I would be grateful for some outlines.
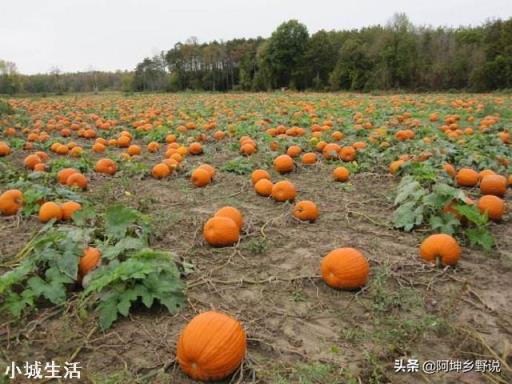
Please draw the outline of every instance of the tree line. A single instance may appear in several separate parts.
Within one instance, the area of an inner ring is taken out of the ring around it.
[[[224,91],[236,90],[261,91],[286,88],[301,90],[335,91],[340,90],[364,91],[379,90],[437,91],[458,90],[485,91],[512,88],[512,19],[487,21],[484,25],[453,28],[443,27],[414,26],[404,14],[397,14],[386,24],[350,30],[332,31],[321,30],[311,35],[305,25],[294,19],[280,24],[269,38],[237,39],[221,42],[199,43],[196,38],[191,38],[153,57],[146,58],[138,64],[133,72],[99,72],[19,76],[16,90],[32,92],[63,92],[100,90],[167,91],[171,92],[189,90]],[[13,93],[13,86],[4,79],[14,76],[4,73],[0,64],[0,93]]]

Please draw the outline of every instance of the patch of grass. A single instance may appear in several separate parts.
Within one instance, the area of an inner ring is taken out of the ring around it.
[[[292,295],[291,300],[295,302],[305,302],[307,298],[302,290],[297,290],[292,293]]]
[[[411,310],[420,307],[423,301],[419,293],[414,288],[405,288],[401,287],[397,289],[393,287],[389,280],[391,275],[391,272],[388,266],[383,266],[381,267],[377,267],[373,278],[372,278],[368,287],[368,295],[371,300],[371,304],[368,307],[375,313],[389,313],[393,311],[398,311],[402,312]]]
[[[370,384],[379,384],[384,382],[388,382],[385,375],[385,367],[382,363],[380,357],[374,353],[370,352],[365,352],[365,362],[366,364],[365,371],[368,376],[366,382]]]
[[[245,175],[251,173],[254,168],[254,164],[248,159],[243,157],[235,157],[237,158],[227,161],[221,168],[222,171],[234,173],[240,175]]]
[[[270,382],[277,384],[290,384],[294,383],[303,384],[323,384],[328,383],[337,384],[346,383],[342,377],[340,368],[330,364],[314,362],[309,364],[299,364],[292,367],[290,372],[285,373],[280,371],[274,372],[271,375]]]
[[[268,248],[268,245],[267,240],[261,237],[256,237],[244,243],[242,247],[243,250],[247,250],[250,253],[256,255],[264,254]]]
[[[128,371],[122,371],[108,374],[98,373],[100,374],[93,374],[89,376],[89,378],[93,384],[137,384],[141,382]]]
[[[5,115],[9,115],[14,114],[14,110],[13,109],[6,101],[0,100],[0,116]]]

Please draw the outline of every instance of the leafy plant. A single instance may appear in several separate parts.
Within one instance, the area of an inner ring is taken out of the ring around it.
[[[84,245],[90,241],[93,229],[83,229],[70,226],[62,226],[58,229],[52,228],[51,224],[46,226],[42,234],[32,242],[27,255],[16,268],[0,276],[0,294],[3,298],[1,308],[16,317],[20,316],[24,310],[34,307],[39,299],[45,299],[54,304],[61,304],[65,302],[67,287],[77,279],[79,258],[83,251]]]
[[[241,157],[237,157],[237,158],[227,161],[221,168],[222,171],[231,172],[236,174],[241,175],[249,174],[253,170],[254,166],[252,162],[248,159]]]
[[[97,295],[100,326],[104,329],[109,328],[118,317],[118,313],[126,317],[135,301],[140,300],[148,309],[152,306],[155,300],[166,307],[169,312],[174,313],[184,304],[184,285],[180,279],[180,274],[171,253],[142,248],[124,261],[114,260],[105,267],[101,267],[90,274],[83,296],[86,297],[93,294]]]
[[[155,301],[163,305],[171,312],[176,312],[184,301],[184,285],[180,278],[180,273],[171,253],[149,249],[149,218],[134,209],[120,205],[115,205],[107,208],[104,214],[97,214],[88,206],[73,215],[74,225],[62,225],[54,228],[53,223],[47,224],[36,238],[30,242],[15,259],[13,264],[18,263],[13,269],[0,276],[0,309],[9,313],[15,317],[19,317],[45,300],[56,305],[64,304],[68,300],[69,288],[81,281],[78,272],[78,264],[85,248],[94,242],[102,252],[102,265],[84,277],[82,284],[86,289],[80,293],[81,303],[98,310],[101,328],[108,328],[120,315],[127,316],[134,302],[139,300],[149,308]]]
[[[423,186],[415,177],[409,175],[403,177],[397,189],[397,193],[394,202],[396,208],[392,217],[392,221],[395,228],[410,231],[417,227],[427,224],[435,231],[450,234],[462,234],[466,236],[472,245],[477,245],[489,251],[494,244],[494,240],[488,228],[488,220],[486,216],[481,214],[475,206],[469,203],[466,195],[460,190],[443,183],[435,183],[428,188]],[[458,218],[453,214],[445,211],[447,204],[453,204],[453,208],[462,216]],[[464,220],[468,222],[468,226],[461,225]]]

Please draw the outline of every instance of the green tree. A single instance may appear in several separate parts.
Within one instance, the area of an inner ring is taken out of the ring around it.
[[[281,24],[272,34],[268,41],[268,45],[265,54],[268,55],[268,61],[270,65],[270,69],[271,81],[274,87],[289,87],[303,89],[306,84],[306,69],[305,54],[308,44],[309,34],[305,25],[300,23],[296,20],[291,20]]]
[[[20,80],[15,63],[3,60],[0,60],[0,94],[7,94],[12,95],[20,90]]]
[[[305,54],[305,58],[307,65],[308,72],[307,73],[308,77],[307,86],[312,86],[316,89],[322,89],[327,86],[329,79],[329,73],[336,64],[337,58],[337,53],[336,46],[333,41],[328,32],[321,30],[311,36],[309,40]]]

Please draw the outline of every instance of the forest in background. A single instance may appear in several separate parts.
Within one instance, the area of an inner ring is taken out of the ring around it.
[[[63,73],[56,69],[47,74],[27,75],[19,74],[14,63],[0,60],[0,94],[92,92],[105,91],[161,91],[172,92],[189,90],[206,91],[265,91],[284,88],[298,90],[335,91],[341,90],[358,91],[388,90],[423,91],[447,91],[451,90],[486,91],[512,88],[512,19],[489,21],[481,25],[454,28],[442,27],[414,26],[404,14],[397,14],[386,24],[350,30],[330,31],[321,30],[310,35],[305,25],[296,20],[285,21],[267,38],[238,39],[201,43],[195,38],[190,38],[155,56],[145,58],[131,71],[104,72],[98,71]]]

